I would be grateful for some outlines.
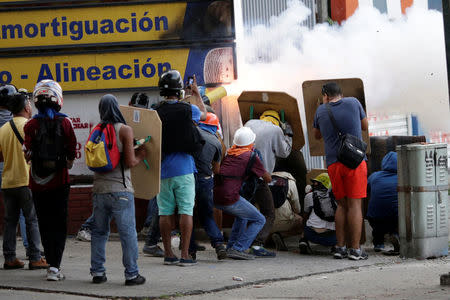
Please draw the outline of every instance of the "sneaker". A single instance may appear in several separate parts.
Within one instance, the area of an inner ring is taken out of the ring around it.
[[[24,262],[20,261],[19,259],[15,258],[14,260],[10,261],[5,261],[3,266],[5,270],[6,269],[19,269],[24,267]]]
[[[138,274],[135,278],[131,279],[127,279],[125,282],[125,285],[129,286],[140,285],[145,283],[146,281],[145,277],[142,276]]]
[[[349,249],[348,258],[351,260],[364,260],[368,259],[368,255],[360,248],[361,249]]]
[[[227,252],[224,245],[223,244],[219,244],[215,246],[215,251],[217,255],[217,259],[219,260],[223,260],[223,259],[227,258]]]
[[[243,251],[239,251],[235,249],[231,248],[230,248],[226,251],[228,259],[229,258],[230,258],[238,260],[251,260],[255,259],[255,256],[251,254],[247,253]]]
[[[393,252],[395,252],[399,253],[400,251],[400,242],[398,234],[393,234],[390,236],[390,240],[394,248]]]
[[[265,249],[264,247],[260,246],[252,246],[250,249],[249,253],[253,255],[258,258],[258,257],[269,258],[277,256],[275,252],[271,252]]]
[[[143,249],[143,253],[148,256],[159,257],[164,257],[164,251],[157,245],[148,246],[150,245],[144,245]]]
[[[179,259],[176,257],[164,257],[164,265],[177,265],[179,263]]]
[[[272,239],[275,245],[276,250],[279,251],[288,251],[288,248],[285,243],[283,238],[282,237],[280,233],[277,232],[272,234]]]
[[[51,267],[47,269],[47,280],[50,281],[60,281],[65,279],[65,277],[61,272],[61,270],[53,267]]]
[[[85,228],[81,228],[78,232],[76,238],[81,241],[90,242],[91,240],[91,233],[89,229]]]
[[[41,260],[35,261],[30,261],[29,264],[29,268],[30,270],[41,269],[45,269],[49,267],[49,266],[45,259],[43,258],[39,259]]]
[[[304,239],[304,238],[299,241],[299,250],[301,254],[312,254],[312,250],[308,241],[308,240]]]
[[[375,252],[382,252],[380,251],[384,250],[385,247],[384,244],[377,244],[376,246],[375,244],[373,248]]]
[[[92,283],[97,284],[103,283],[107,281],[107,278],[105,274],[98,276],[93,276],[92,281]]]
[[[337,259],[341,259],[349,257],[348,256],[347,249],[344,245],[344,247],[340,247],[336,246],[335,249],[335,253],[333,255],[334,258]]]
[[[178,263],[178,264],[176,265],[185,267],[188,266],[192,266],[198,263],[197,262],[195,259],[185,259],[181,258]]]

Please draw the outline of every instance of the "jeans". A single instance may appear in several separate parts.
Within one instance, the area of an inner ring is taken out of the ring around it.
[[[337,244],[336,233],[335,231],[329,231],[322,233],[318,233],[313,229],[307,226],[305,226],[304,232],[304,236],[308,241],[325,246],[334,246]]]
[[[158,215],[158,207],[156,199],[156,196],[149,201],[147,209],[147,214],[146,218],[144,222],[144,227],[148,227],[151,226],[152,222],[152,218],[153,219],[155,215]]]
[[[380,245],[384,244],[384,235],[387,234],[398,234],[398,216],[393,217],[375,218],[369,217],[367,218],[372,229],[373,241],[373,245]]]
[[[93,212],[85,221],[81,226],[81,229],[87,229],[91,231],[92,231],[93,227],[95,224],[93,214]]]
[[[266,183],[260,183],[256,189],[254,197],[255,204],[257,204],[262,215],[265,217],[266,221],[263,227],[255,239],[254,243],[261,246],[265,243],[270,234],[271,234],[273,225],[275,220],[275,210],[273,198],[272,194],[270,189]]]
[[[39,228],[47,262],[52,267],[59,268],[61,263],[62,258],[65,247],[67,232],[67,210],[70,188],[69,183],[56,188],[39,192],[33,191],[33,198],[38,218]]]
[[[213,199],[213,190],[214,182],[212,177],[208,178],[204,178],[196,175],[196,205],[198,213],[198,217],[201,225],[202,225],[211,241],[211,246],[215,248],[219,244],[223,244],[224,242],[223,236],[214,219],[213,214],[213,208],[214,204]],[[191,236],[190,246],[189,248],[190,252],[196,251],[194,234],[194,227],[193,232]]]
[[[249,248],[257,235],[263,227],[265,223],[265,218],[252,204],[242,197],[240,197],[238,201],[231,205],[224,206],[220,205],[216,205],[217,208],[222,210],[226,213],[235,216],[235,219],[227,246],[227,248],[232,248],[238,251],[244,251]]]
[[[134,194],[129,192],[116,192],[118,193],[93,194],[93,212],[95,225],[91,234],[91,266],[90,271],[93,276],[100,276],[104,274],[106,270],[104,266],[106,258],[105,253],[106,243],[108,239],[110,231],[110,224],[111,218],[114,218],[118,230],[122,248],[122,262],[125,268],[124,274],[127,280],[135,278],[139,273],[137,264],[138,254],[138,246],[135,217]]]
[[[16,257],[16,238],[17,226],[21,208],[25,218],[29,249],[28,253],[31,261],[36,261],[40,259],[40,235],[38,227],[38,221],[35,208],[31,194],[31,193],[28,187],[19,187],[13,188],[3,189],[5,208],[5,227],[3,241],[3,253],[6,261],[13,261]]]
[[[149,201],[149,204],[148,209],[149,209],[151,205],[151,214],[150,219],[151,221],[148,226],[150,226],[148,233],[145,239],[145,244],[149,246],[153,246],[157,244],[161,236],[160,232],[159,221],[159,211],[157,203],[156,196]],[[149,216],[146,217],[149,218]]]

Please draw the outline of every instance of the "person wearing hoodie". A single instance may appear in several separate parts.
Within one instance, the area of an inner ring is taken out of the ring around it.
[[[371,196],[368,207],[367,218],[372,228],[374,251],[379,252],[384,249],[384,234],[390,234],[391,241],[394,247],[393,251],[386,252],[385,254],[398,255],[399,251],[398,224],[398,204],[397,181],[397,153],[391,151],[385,155],[382,161],[382,170],[371,174],[368,179],[368,190],[367,194]]]
[[[93,186],[93,214],[94,224],[91,237],[91,267],[92,283],[99,284],[107,281],[104,264],[106,256],[105,250],[110,230],[110,222],[113,217],[117,226],[122,247],[125,283],[128,286],[145,284],[146,278],[140,275],[137,263],[138,255],[138,245],[136,227],[134,197],[134,191],[131,179],[131,173],[130,169],[140,163],[146,157],[146,151],[144,147],[134,148],[134,136],[132,128],[128,126],[120,110],[116,97],[110,94],[106,94],[100,99],[99,110],[101,122],[113,125],[118,149],[121,154],[121,162],[112,171],[103,173],[95,172]]]

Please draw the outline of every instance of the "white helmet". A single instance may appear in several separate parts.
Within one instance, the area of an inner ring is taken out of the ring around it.
[[[246,146],[252,144],[255,140],[256,136],[254,132],[248,127],[242,127],[236,131],[234,136],[233,143],[234,144],[238,146]]]
[[[50,80],[43,80],[38,82],[35,87],[33,93],[33,100],[37,108],[39,105],[48,106],[55,108],[58,112],[63,105],[63,98],[62,89],[60,85],[56,81]]]

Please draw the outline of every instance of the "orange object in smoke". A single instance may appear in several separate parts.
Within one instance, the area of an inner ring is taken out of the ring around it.
[[[414,1],[412,0],[401,0],[401,8],[402,14],[405,14],[406,13],[406,9],[411,6],[412,6],[412,5]]]
[[[358,7],[359,3],[358,0],[331,0],[331,16],[332,20],[336,21],[340,24],[342,23],[341,22],[349,18],[355,11]]]

